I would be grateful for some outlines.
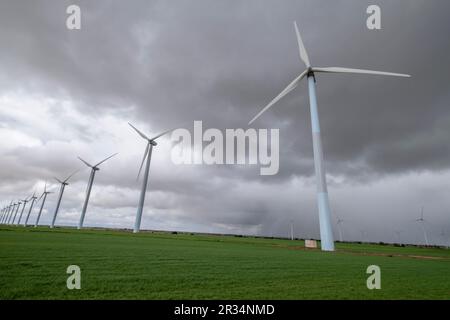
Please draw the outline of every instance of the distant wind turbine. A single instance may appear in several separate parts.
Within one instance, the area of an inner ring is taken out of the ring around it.
[[[11,201],[9,205],[5,208],[5,213],[2,219],[2,223],[5,224],[7,223],[7,219],[9,215],[9,213],[12,207],[13,201]]]
[[[3,225],[4,218],[6,214],[7,208],[7,206],[5,206],[2,210],[1,218],[0,219],[0,223],[2,223]]]
[[[440,235],[444,241],[444,246],[446,246],[448,248],[450,245],[450,241],[448,237],[447,236],[446,231],[445,233],[444,229],[442,229]]]
[[[37,227],[39,223],[39,222],[42,212],[48,193],[49,194],[54,192],[47,191],[46,187],[47,183],[46,181],[44,187],[44,192],[43,192],[38,200],[39,202],[42,198],[42,200],[39,212],[35,223],[34,227]]]
[[[26,198],[22,200],[23,205],[17,222],[16,225],[19,225],[23,214],[25,208],[27,203],[29,202],[31,197],[30,198]],[[13,222],[14,224],[14,221]]]
[[[35,192],[34,192],[30,199],[31,199],[30,207],[29,208],[25,221],[23,225],[25,227],[27,227],[29,218],[32,211],[34,205],[37,198],[35,194]]]
[[[331,220],[331,215],[327,187],[326,180],[326,176],[324,164],[318,111],[315,87],[316,80],[315,73],[345,73],[360,74],[381,75],[403,77],[410,77],[409,75],[396,73],[367,70],[336,67],[312,67],[306,50],[302,40],[296,23],[294,21],[295,30],[298,42],[300,59],[305,63],[306,69],[298,76],[277,96],[254,117],[249,123],[249,125],[255,121],[259,117],[282,98],[298,86],[303,78],[307,77],[309,88],[310,109],[312,126],[313,148],[314,160],[317,188],[317,199],[319,215],[320,232],[321,240],[321,249],[325,251],[334,251],[334,243]]]
[[[88,183],[86,192],[86,196],[82,210],[82,211],[78,226],[78,230],[82,228],[86,212],[89,200],[92,187],[96,171],[100,170],[98,166],[114,156],[118,154],[116,153],[104,159],[98,163],[94,165],[92,165],[87,162],[80,157],[77,158],[84,163],[87,166],[91,168],[91,171]]]
[[[294,240],[294,222],[292,219],[290,222],[290,236],[291,240]]]
[[[4,223],[7,224],[9,223],[9,218],[14,209],[14,201],[12,200],[8,208],[7,215],[6,214]]]
[[[396,231],[395,232],[395,233],[397,237],[399,243],[401,243],[401,236],[400,236],[403,231],[398,230]]]
[[[424,220],[424,206],[422,206],[421,211],[421,215],[419,219],[416,219],[416,222],[418,222],[422,229],[426,245],[428,246],[429,244],[426,230],[424,224],[426,220]]]
[[[12,207],[10,211],[10,213],[7,219],[7,223],[9,226],[12,217],[14,213],[15,210],[16,212],[16,205],[19,203],[14,203],[13,202]]]
[[[134,228],[133,232],[135,233],[139,232],[144,204],[146,191],[148,182],[148,178],[150,165],[152,152],[153,147],[157,145],[155,140],[164,135],[174,130],[175,128],[165,131],[159,134],[152,138],[149,138],[140,131],[130,123],[128,123],[141,137],[147,141],[147,143],[143,158],[140,167],[137,178],[139,178],[139,176],[145,161],[147,158],[145,169],[138,207],[135,222]]]
[[[365,241],[365,237],[367,236],[367,231],[365,230],[360,230],[361,236],[362,241]]]
[[[50,228],[53,228],[56,220],[59,209],[64,191],[66,185],[69,185],[68,181],[74,174],[78,172],[78,170],[77,170],[70,175],[64,180],[61,180],[57,178],[53,178],[60,183],[60,190],[54,214]]]
[[[4,221],[7,214],[8,209],[8,205],[3,209],[3,213],[1,219],[1,223],[4,224]]]
[[[19,210],[20,208],[21,203],[22,205],[22,201],[18,201],[15,213],[14,214],[13,218],[11,222],[12,225],[14,225],[15,221],[16,218]],[[22,211],[23,213],[23,208]]]

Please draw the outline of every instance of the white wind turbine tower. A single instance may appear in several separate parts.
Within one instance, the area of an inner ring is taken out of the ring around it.
[[[339,234],[340,240],[340,242],[343,242],[342,229],[341,225],[344,221],[344,220],[338,217],[337,222],[337,226]]]
[[[318,111],[315,87],[315,73],[344,73],[361,74],[380,75],[404,77],[411,77],[408,75],[402,74],[359,69],[355,69],[336,67],[315,67],[311,66],[307,52],[303,43],[296,23],[294,23],[299,49],[300,59],[305,63],[306,69],[298,76],[277,96],[254,117],[249,123],[249,125],[255,121],[259,117],[282,98],[298,86],[303,78],[307,77],[309,89],[310,108],[312,129],[314,160],[317,188],[317,197],[319,216],[321,243],[321,249],[325,251],[334,251],[334,241],[332,232],[331,217],[326,180],[326,176],[324,164]]]
[[[74,174],[78,172],[78,170],[77,170],[74,172],[68,177],[64,180],[62,181],[57,178],[53,178],[56,180],[61,184],[60,189],[60,190],[55,210],[50,228],[53,228],[55,223],[56,219],[58,213],[62,198],[64,192],[65,186],[69,184],[68,181]]]
[[[135,233],[139,232],[140,228],[141,221],[146,191],[148,182],[148,178],[151,159],[152,151],[153,147],[157,145],[155,140],[164,135],[174,130],[174,128],[163,132],[159,134],[152,138],[149,138],[140,131],[130,123],[128,123],[141,137],[147,141],[147,143],[143,158],[140,167],[138,174],[138,179],[144,163],[147,158],[145,169],[138,207],[135,222],[134,228],[133,232]]]
[[[116,153],[104,159],[98,163],[94,165],[92,165],[87,162],[80,157],[77,158],[84,163],[87,166],[91,168],[91,171],[88,183],[86,192],[86,196],[82,210],[78,226],[78,230],[82,228],[86,212],[89,200],[96,171],[100,170],[98,166],[114,156],[118,154]]]
[[[446,232],[445,233],[444,229],[442,229],[440,235],[444,241],[443,244],[444,242],[444,246],[446,246],[448,248],[450,245],[450,239],[448,239]]]
[[[35,194],[35,192],[34,192],[31,198],[29,199],[31,199],[31,203],[26,217],[25,221],[23,225],[25,227],[27,227],[29,218],[33,208],[35,202],[37,198]]]
[[[6,224],[10,224],[11,219],[13,215],[17,205],[17,203],[13,203],[11,209],[8,219],[6,222]]]
[[[23,214],[25,208],[27,203],[30,201],[31,197],[29,198],[24,198],[26,199],[22,200],[23,206],[17,222],[16,225],[19,225]]]
[[[0,220],[1,224],[4,224],[4,220],[8,210],[8,205],[5,205],[5,206],[2,211],[2,215]]]
[[[292,219],[290,222],[290,239],[293,240],[294,240],[294,222]]]
[[[424,206],[422,206],[421,210],[421,214],[420,218],[416,219],[416,222],[418,222],[422,229],[424,236],[425,242],[427,246],[429,245],[427,233],[425,228],[424,224],[426,220],[425,221],[423,217],[424,215]]]
[[[14,209],[14,202],[13,199],[8,207],[7,213],[4,219],[4,224],[8,224],[9,218],[11,214]]]
[[[37,227],[39,223],[39,222],[42,212],[48,193],[49,194],[54,192],[47,191],[46,186],[47,183],[45,182],[44,188],[44,192],[43,192],[38,200],[39,202],[42,198],[42,201],[38,215],[35,223],[34,227]]]
[[[10,204],[10,205],[5,206],[4,211],[4,213],[2,217],[1,222],[3,224],[5,224],[6,219],[8,215],[10,208],[12,204],[12,200]]]
[[[367,234],[367,231],[365,230],[360,230],[361,238],[361,242],[364,242],[366,238]]]
[[[7,204],[3,210],[3,213],[1,219],[1,223],[4,224],[4,221],[8,211],[8,206]]]
[[[24,200],[19,200],[17,204],[17,206],[16,211],[12,220],[11,224],[14,224],[15,222],[15,220],[17,216],[18,212],[20,208],[20,206]],[[21,216],[23,212],[23,208],[24,208],[23,206],[20,216]],[[26,203],[25,204],[26,206]],[[20,218],[19,219],[20,221]]]
[[[6,223],[11,224],[11,220],[14,214],[14,213],[16,210],[18,203],[13,203],[12,206],[10,214],[9,212],[8,222]]]
[[[401,236],[400,236],[403,231],[399,230],[394,231],[395,235],[396,234],[398,241],[399,245],[401,242]]]

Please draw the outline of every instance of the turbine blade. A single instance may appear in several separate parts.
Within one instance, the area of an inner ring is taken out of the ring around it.
[[[63,181],[65,183],[66,182],[74,175],[80,170],[78,169],[75,171],[70,175]]]
[[[149,151],[149,147],[150,143],[147,143],[147,144],[143,158],[141,163],[137,177],[137,179],[138,181],[142,168],[146,158]]]
[[[281,99],[291,91],[296,88],[301,80],[307,75],[308,71],[309,70],[306,70],[303,72],[296,78],[279,94],[266,106],[251,120],[249,121],[248,125],[250,125],[266,111]]]
[[[81,161],[87,166],[91,168],[93,167],[93,166],[84,160],[80,157],[78,155],[78,159]]]
[[[301,37],[296,21],[294,21],[294,23],[297,39],[298,44],[299,48],[299,54],[301,59],[305,64],[308,69],[311,66],[310,63],[308,55]]]
[[[165,131],[150,139],[150,140],[154,141],[152,140],[155,140],[160,137],[178,128],[172,128],[170,129]]]
[[[116,153],[104,159],[95,165],[93,166],[96,167],[103,163],[109,159],[113,157],[119,153]]]
[[[60,183],[62,183],[64,182],[58,179],[59,178],[54,177],[54,179]]]
[[[42,198],[44,196],[45,192],[44,193],[43,192],[37,201],[39,202]]]
[[[130,123],[128,123],[141,137],[147,140],[151,140],[150,139],[135,127]]]
[[[360,74],[381,75],[389,76],[406,77],[411,77],[411,76],[407,74],[393,73],[389,72],[379,71],[360,69],[347,68],[335,67],[331,67],[317,68],[315,67],[311,69],[313,72],[336,73],[343,73]]]

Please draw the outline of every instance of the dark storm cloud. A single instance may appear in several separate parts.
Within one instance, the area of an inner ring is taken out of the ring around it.
[[[401,177],[405,174],[448,170],[450,162],[450,117],[449,100],[450,66],[448,32],[450,26],[448,1],[377,1],[382,11],[382,30],[370,31],[365,26],[367,1],[205,1],[4,1],[0,2],[0,92],[52,97],[68,101],[86,120],[76,121],[69,107],[63,127],[65,134],[60,136],[57,128],[32,128],[25,122],[15,123],[15,118],[3,118],[0,126],[28,133],[43,144],[7,149],[2,160],[2,180],[12,184],[55,174],[63,175],[80,166],[72,153],[101,158],[115,148],[113,135],[108,148],[96,144],[97,151],[91,154],[86,145],[108,134],[110,128],[93,125],[97,118],[109,115],[127,121],[139,121],[155,132],[186,122],[189,129],[193,120],[203,120],[205,128],[246,128],[248,121],[302,71],[292,21],[297,20],[313,65],[340,66],[410,73],[410,79],[328,74],[317,75],[319,106],[327,171],[341,181],[330,180],[331,187],[376,182],[386,175]],[[173,164],[165,164],[169,168],[152,172],[152,191],[176,195],[172,207],[195,211],[195,220],[234,225],[263,225],[277,219],[281,212],[295,214],[295,201],[280,193],[281,201],[264,201],[261,192],[278,193],[272,189],[290,188],[292,179],[299,177],[310,179],[313,174],[312,147],[306,81],[255,122],[255,127],[280,128],[280,173],[275,177],[260,177],[256,167],[240,170],[233,166],[191,167],[176,168]],[[126,192],[139,188],[134,177],[139,158],[115,161],[116,169],[98,177],[98,184],[122,188],[124,206],[133,204]],[[70,4],[79,4],[82,10],[82,30],[70,31],[65,28],[65,9]],[[99,203],[106,208],[121,206],[115,198],[105,194]],[[66,109],[53,107],[48,112],[60,120]],[[312,198],[303,211],[315,211]],[[83,181],[83,175],[77,176],[74,181]],[[247,192],[240,189],[249,182]],[[162,203],[170,198],[161,196]]]
[[[1,38],[6,45],[1,52],[2,68],[10,85],[52,87],[78,101],[77,106],[101,113],[103,109],[133,107],[136,117],[147,119],[152,126],[161,123],[166,126],[189,119],[202,119],[210,127],[245,127],[248,120],[302,70],[303,66],[298,58],[292,20],[299,21],[313,64],[371,68],[411,73],[413,78],[405,79],[344,75],[319,75],[319,100],[326,155],[330,172],[357,175],[345,163],[362,157],[369,168],[376,168],[376,173],[449,167],[450,154],[441,137],[449,134],[447,101],[449,74],[435,71],[449,68],[447,33],[449,23],[444,8],[450,6],[445,2],[428,4],[408,1],[381,2],[383,31],[370,31],[365,28],[365,4],[347,0],[338,4],[286,1],[280,6],[272,1],[250,1],[227,3],[196,1],[158,2],[136,1],[127,5],[119,2],[79,1],[83,15],[82,31],[70,32],[64,28],[64,10],[71,2],[37,1],[30,5],[19,2],[3,2]],[[281,173],[311,174],[311,170],[286,160],[292,156],[310,158],[311,154],[306,88],[305,83],[258,121],[255,125],[276,126],[287,120],[288,126],[282,130],[283,152]],[[293,143],[289,137],[297,137]]]

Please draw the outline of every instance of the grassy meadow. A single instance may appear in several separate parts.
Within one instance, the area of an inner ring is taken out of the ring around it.
[[[450,250],[437,248],[401,247],[373,244],[337,243],[337,251],[332,253],[311,249],[304,249],[303,241],[246,237],[154,232],[142,232],[136,235],[125,231],[60,228],[51,229],[47,227],[31,228],[0,226],[0,299],[450,299]],[[381,290],[368,290],[366,286],[366,270],[369,265],[378,265],[381,269]],[[81,290],[68,290],[66,286],[67,275],[66,270],[69,265],[78,265],[81,269]]]

